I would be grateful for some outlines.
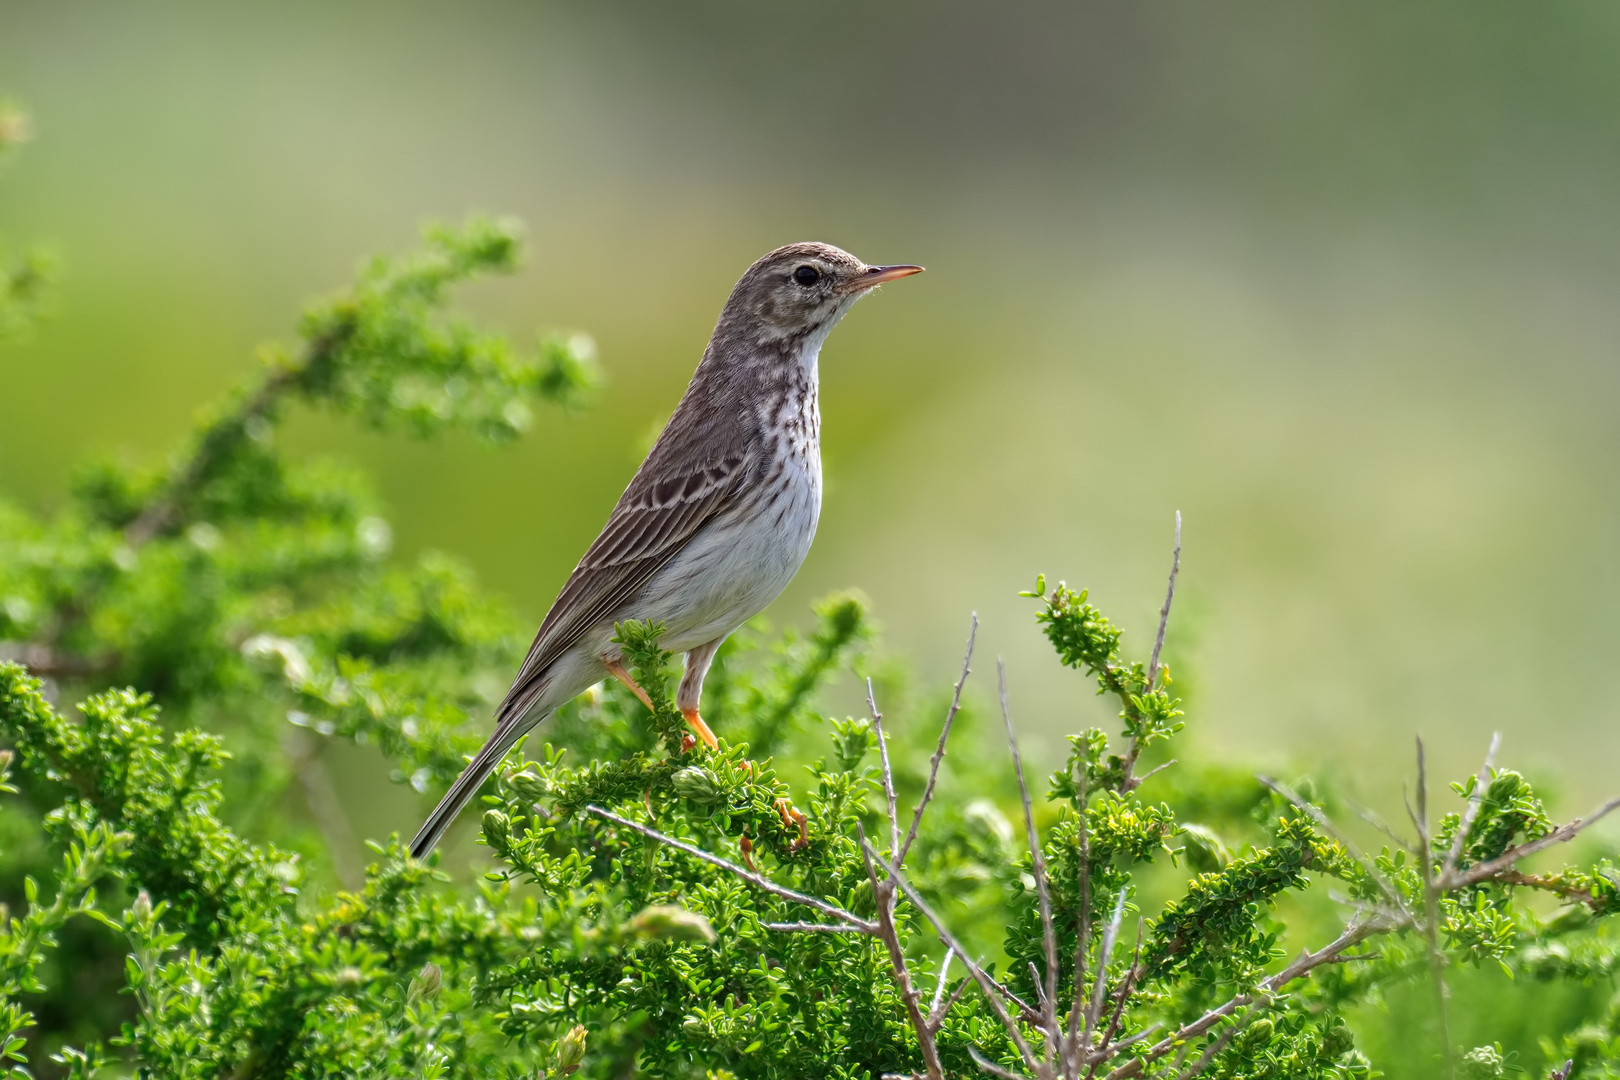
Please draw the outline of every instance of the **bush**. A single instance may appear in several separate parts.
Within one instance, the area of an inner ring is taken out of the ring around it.
[[[718,751],[684,745],[656,626],[622,624],[619,635],[656,713],[609,682],[569,705],[487,785],[480,827],[488,873],[469,882],[407,857],[396,837],[358,854],[321,753],[338,740],[377,746],[398,780],[432,797],[458,774],[525,642],[521,625],[449,558],[389,561],[388,528],[362,479],[329,465],[292,463],[275,449],[276,422],[294,402],[425,435],[455,427],[501,442],[531,422],[531,402],[572,402],[593,379],[584,340],[546,339],[526,354],[444,312],[451,285],[514,266],[519,245],[510,225],[480,221],[431,232],[418,255],[369,263],[351,291],[310,309],[296,349],[266,351],[262,372],[204,420],[166,468],[86,468],[65,511],[48,520],[0,505],[0,732],[10,745],[0,837],[0,888],[10,909],[0,933],[0,1042],[15,1075],[603,1077],[1375,1077],[1356,1033],[1383,1032],[1376,1010],[1422,1018],[1418,1033],[1377,1064],[1405,1075],[1501,1076],[1526,1066],[1532,1051],[1460,1041],[1503,1015],[1460,1008],[1448,986],[1479,998],[1473,968],[1568,992],[1534,1053],[1564,1076],[1620,1076],[1620,1012],[1590,988],[1609,985],[1620,952],[1605,921],[1620,905],[1612,864],[1528,871],[1522,861],[1572,838],[1604,812],[1556,826],[1523,776],[1488,762],[1439,810],[1419,769],[1411,835],[1365,857],[1328,818],[1329,792],[1166,759],[1183,717],[1160,653],[1175,577],[1148,660],[1125,660],[1119,630],[1078,592],[1040,582],[1028,596],[1060,662],[1087,675],[1118,710],[1122,734],[1082,731],[1044,789],[1030,793],[1001,688],[1011,774],[958,747],[985,734],[964,694],[974,641],[936,730],[896,691],[909,720],[884,723],[872,681],[867,718],[821,718],[816,690],[869,648],[870,617],[858,596],[830,597],[808,636],[748,629],[726,644],[710,678],[706,713],[723,735]],[[809,785],[794,788],[775,759],[805,764]]]

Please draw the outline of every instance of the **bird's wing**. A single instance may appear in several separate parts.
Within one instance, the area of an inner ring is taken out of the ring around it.
[[[528,692],[554,661],[629,599],[686,546],[697,532],[723,508],[750,466],[750,454],[738,452],[705,462],[695,462],[685,470],[635,477],[603,529],[576,567],[543,622],[513,684],[496,714],[503,725],[510,719],[507,710],[528,697]]]

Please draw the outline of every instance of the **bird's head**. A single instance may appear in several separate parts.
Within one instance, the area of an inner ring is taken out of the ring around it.
[[[869,266],[849,253],[826,243],[806,242],[783,246],[758,259],[738,280],[721,316],[716,336],[734,340],[749,340],[760,345],[784,344],[814,354],[826,336],[856,300],[882,283],[922,272],[922,267],[910,264]]]

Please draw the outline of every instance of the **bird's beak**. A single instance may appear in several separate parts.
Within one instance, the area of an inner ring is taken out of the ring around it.
[[[889,281],[896,280],[923,272],[925,267],[909,264],[892,265],[867,267],[866,271],[849,282],[848,287],[853,290],[865,290]]]

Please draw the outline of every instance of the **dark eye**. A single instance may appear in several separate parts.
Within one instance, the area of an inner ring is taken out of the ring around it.
[[[819,271],[810,265],[804,265],[797,268],[793,273],[792,277],[799,284],[807,287],[815,284],[819,279],[821,275]]]

